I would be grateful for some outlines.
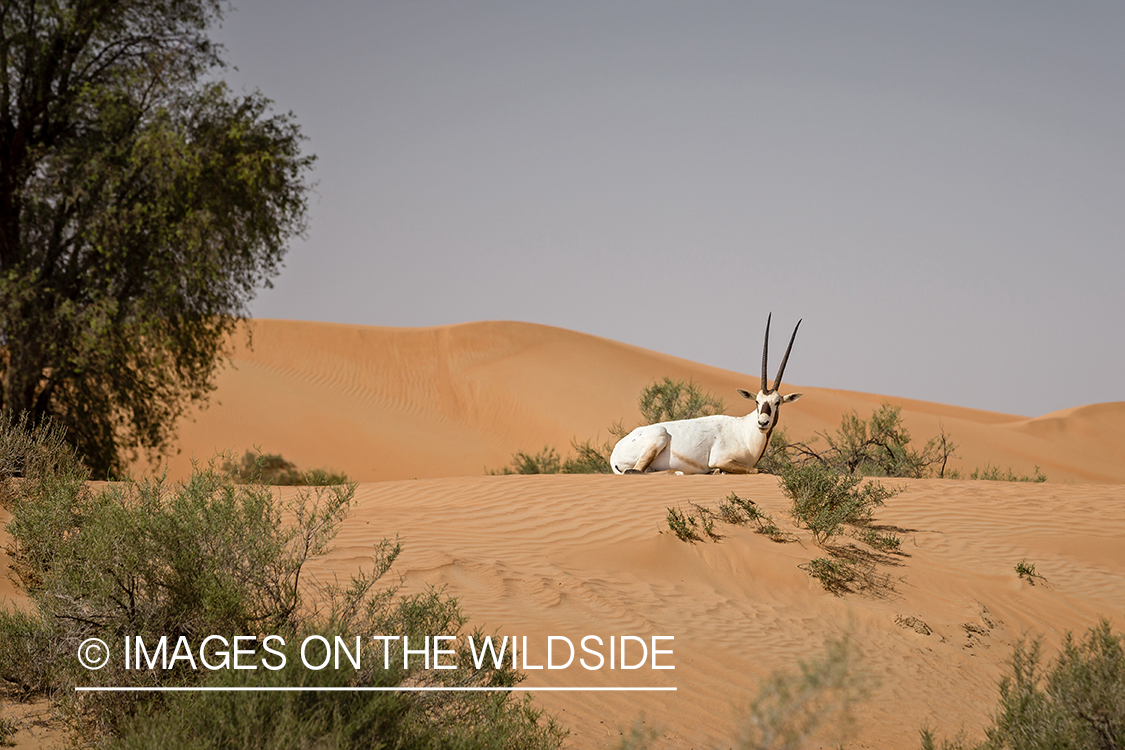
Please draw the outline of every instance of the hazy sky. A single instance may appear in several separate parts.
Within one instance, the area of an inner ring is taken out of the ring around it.
[[[298,119],[317,160],[308,238],[293,242],[282,276],[252,305],[255,316],[390,326],[428,326],[480,320],[519,320],[565,327],[750,374],[755,385],[765,316],[774,312],[774,368],[795,320],[805,318],[787,370],[793,383],[875,392],[1032,416],[1079,404],[1125,399],[1125,2],[1084,0],[736,2],[411,2],[240,0],[217,35],[237,69],[226,76],[236,90],[257,88]]]

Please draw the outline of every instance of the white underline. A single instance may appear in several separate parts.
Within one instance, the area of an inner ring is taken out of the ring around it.
[[[392,687],[287,687],[283,686],[249,687],[180,686],[166,687],[76,687],[75,692],[511,692],[515,691],[562,692],[635,692],[676,691],[677,687],[447,687],[443,686],[409,687],[396,686]]]

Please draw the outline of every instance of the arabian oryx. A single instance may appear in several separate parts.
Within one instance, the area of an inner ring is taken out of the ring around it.
[[[767,321],[762,361],[761,390],[755,395],[745,389],[737,389],[740,396],[757,401],[757,409],[743,417],[719,415],[657,423],[636,428],[617,443],[611,455],[610,465],[616,474],[669,470],[691,474],[714,473],[749,473],[757,463],[765,450],[777,421],[781,404],[796,401],[803,394],[795,393],[783,396],[779,393],[782,377],[800,322],[796,326],[780,365],[772,390],[768,387],[766,371],[771,313]]]

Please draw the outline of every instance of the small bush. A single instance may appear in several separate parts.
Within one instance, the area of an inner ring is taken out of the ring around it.
[[[764,750],[768,748],[797,748],[826,729],[834,736],[832,746],[839,748],[854,731],[855,723],[851,708],[870,693],[870,679],[858,669],[860,655],[854,643],[848,637],[828,642],[822,655],[800,663],[797,673],[775,672],[762,682],[757,696],[748,710],[742,736],[736,747],[740,750]]]
[[[455,601],[435,591],[401,598],[394,587],[376,588],[402,548],[386,540],[373,549],[374,564],[344,585],[308,586],[302,575],[310,560],[325,553],[350,505],[355,485],[305,488],[280,499],[275,488],[239,483],[213,467],[197,470],[185,483],[172,485],[160,479],[126,480],[94,492],[86,482],[85,469],[52,429],[0,428],[0,494],[12,516],[8,529],[15,580],[30,597],[34,612],[0,610],[0,679],[20,693],[55,696],[83,734],[75,742],[133,747],[464,747],[558,748],[564,732],[508,693],[410,693],[360,698],[350,693],[196,695],[108,692],[75,694],[76,686],[159,687],[267,684],[302,686],[420,685],[513,686],[523,677],[509,667],[474,669],[463,652],[458,670],[356,670],[231,671],[198,672],[183,662],[167,670],[128,670],[115,658],[98,671],[83,670],[74,655],[88,637],[119,645],[125,636],[140,636],[152,644],[162,637],[197,644],[208,634],[259,636],[278,634],[290,645],[311,634],[344,636],[456,634],[466,621]]]
[[[901,407],[883,404],[872,413],[870,420],[863,420],[855,411],[842,415],[840,428],[834,434],[820,433],[809,443],[790,443],[784,433],[773,440],[764,464],[759,460],[759,468],[762,472],[781,474],[789,464],[805,465],[815,463],[843,474],[880,477],[946,477],[948,460],[955,457],[956,447],[943,432],[930,440],[920,449],[912,447],[910,434],[901,423]],[[822,438],[828,446],[819,451],[810,443]]]
[[[817,544],[822,544],[843,531],[843,524],[860,524],[870,521],[875,507],[884,505],[884,501],[899,491],[874,482],[864,482],[861,476],[841,474],[820,464],[811,463],[804,465],[793,465],[781,474],[782,490],[792,501],[791,514],[796,521],[811,531]]]
[[[532,455],[519,450],[513,456],[509,466],[497,471],[488,471],[490,475],[537,474],[585,474],[612,473],[609,460],[613,446],[609,443],[598,445],[591,439],[580,442],[574,438],[571,444],[574,454],[562,461],[555,447],[547,446],[539,453]]]
[[[720,398],[703,390],[693,382],[664,377],[661,381],[652,383],[643,390],[639,398],[639,408],[645,424],[694,418],[719,414],[725,412],[725,402]]]
[[[576,439],[572,439],[571,445],[574,455],[567,458],[563,463],[560,469],[560,473],[573,474],[611,474],[610,457],[613,447],[613,443],[595,444],[591,438],[580,442]]]
[[[700,541],[701,539],[697,532],[699,521],[694,515],[685,515],[681,510],[669,507],[667,510],[667,524],[669,528],[677,537],[683,541],[691,542]]]
[[[1014,648],[1009,671],[1000,684],[998,709],[984,742],[971,746],[979,750],[1042,750],[1065,748],[1099,750],[1125,747],[1125,635],[1114,633],[1108,620],[1101,620],[1080,643],[1068,631],[1059,655],[1047,670],[1041,666],[1042,655],[1041,640],[1022,641]],[[943,741],[939,745],[932,731],[923,728],[921,745],[924,750],[933,750],[939,746],[947,750],[968,748],[963,740]]]
[[[732,525],[739,525],[752,522],[757,525],[756,533],[766,535],[772,540],[779,543],[793,541],[794,537],[778,528],[771,514],[766,513],[750,500],[742,498],[732,492],[720,503],[718,516],[721,520]]]
[[[881,533],[874,529],[867,528],[857,531],[856,538],[875,549],[884,552],[894,552],[898,551],[901,545],[901,539],[896,534],[890,533]]]
[[[257,484],[283,486],[324,486],[348,484],[350,481],[346,474],[333,472],[323,469],[313,469],[306,472],[298,470],[297,465],[285,460],[280,454],[263,454],[258,451],[247,450],[239,463],[226,459],[221,470],[237,483],[244,484]]]
[[[856,576],[855,566],[851,561],[833,558],[814,558],[807,563],[805,568],[810,575],[820,581],[825,590],[835,593],[841,593],[848,590],[849,586]]]
[[[1034,579],[1037,578],[1046,581],[1044,577],[1036,572],[1034,563],[1028,563],[1025,558],[1015,565],[1015,570],[1020,578],[1026,578],[1029,582],[1034,583]]]
[[[1034,475],[1023,475],[1017,474],[1009,467],[1003,470],[996,466],[988,464],[983,468],[974,469],[968,479],[973,480],[1043,483],[1047,480],[1047,476],[1036,466]]]
[[[534,455],[519,451],[513,454],[509,467],[505,467],[498,471],[490,471],[489,474],[501,474],[505,475],[522,474],[556,474],[560,472],[561,464],[557,451],[552,447],[546,446],[543,450]]]

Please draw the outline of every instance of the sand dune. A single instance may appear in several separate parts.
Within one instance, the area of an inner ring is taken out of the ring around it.
[[[209,407],[185,420],[180,427],[181,453],[170,460],[172,476],[186,476],[193,460],[206,460],[219,450],[243,451],[256,445],[304,466],[340,469],[359,481],[472,476],[507,465],[514,450],[537,451],[550,444],[565,454],[572,438],[608,438],[607,427],[618,418],[631,427],[639,422],[636,400],[643,387],[664,375],[693,380],[726,400],[729,414],[747,414],[752,405],[735,394],[735,387],[757,387],[757,376],[714,368],[576,332],[525,323],[490,322],[421,329],[398,329],[268,320],[252,322],[252,350],[241,335],[235,339],[232,366],[223,371]],[[842,413],[853,409],[866,416],[883,401],[899,405],[912,435],[923,440],[944,429],[959,446],[960,460],[951,464],[969,469],[989,463],[1029,474],[1039,464],[1052,481],[1125,482],[1125,403],[1088,406],[1033,419],[899,398],[787,384],[807,396],[783,410],[782,424],[797,441],[837,427]],[[800,375],[794,361],[789,377]]]
[[[865,416],[882,401],[898,404],[913,435],[924,438],[944,429],[958,445],[963,469],[991,463],[1028,474],[1039,464],[1050,478],[1046,484],[911,479],[876,517],[903,535],[902,554],[885,557],[867,591],[834,597],[799,567],[823,553],[788,518],[786,501],[772,476],[483,476],[485,468],[504,466],[514,450],[568,445],[571,437],[604,437],[610,421],[636,422],[638,391],[661,375],[691,379],[727,399],[729,414],[749,411],[732,389],[755,385],[755,378],[573,332],[529,324],[485,323],[411,330],[257,320],[252,350],[236,342],[233,366],[222,373],[212,406],[181,426],[182,453],[169,464],[175,477],[217,450],[259,446],[308,467],[339,468],[363,483],[331,555],[313,564],[315,576],[345,576],[366,564],[374,542],[398,534],[406,548],[396,567],[410,591],[437,584],[460,599],[474,626],[529,638],[541,662],[547,636],[672,636],[674,670],[528,670],[527,686],[676,687],[675,693],[539,693],[536,699],[572,728],[570,748],[613,748],[634,721],[657,730],[657,746],[672,748],[727,746],[761,678],[818,652],[826,639],[848,632],[863,649],[862,669],[873,679],[872,695],[859,706],[860,732],[852,747],[916,747],[919,726],[978,737],[996,700],[996,684],[1014,643],[1027,633],[1042,634],[1052,651],[1066,630],[1084,631],[1102,616],[1125,628],[1125,403],[1082,406],[1033,419],[876,395],[791,385],[807,395],[784,410],[781,420],[795,440],[838,426],[841,413],[854,409]],[[689,545],[664,532],[666,508],[692,502],[713,506],[732,491],[752,499],[799,539],[779,545],[745,527],[723,527],[721,540]],[[1025,558],[1047,579],[1034,584],[1017,577],[1013,566]]]
[[[611,747],[641,715],[674,747],[716,747],[738,735],[738,713],[750,702],[760,678],[815,654],[827,638],[849,632],[864,650],[862,669],[879,683],[859,710],[862,730],[852,747],[917,747],[917,731],[925,722],[951,735],[961,728],[978,736],[996,700],[996,683],[1014,643],[1026,633],[1040,633],[1053,649],[1066,629],[1082,631],[1103,616],[1125,624],[1125,487],[914,480],[878,514],[878,522],[902,529],[903,551],[877,568],[886,581],[866,593],[834,597],[798,567],[823,553],[786,520],[787,503],[772,476],[712,477],[512,476],[389,482],[361,486],[354,515],[342,529],[336,550],[317,569],[338,574],[358,569],[381,534],[400,534],[406,549],[397,566],[412,588],[441,584],[458,597],[477,625],[545,644],[548,636],[674,635],[674,671],[589,671],[582,669],[528,671],[528,686],[675,686],[676,693],[574,695],[542,692],[537,698],[573,728],[572,747]],[[667,507],[693,502],[714,507],[730,491],[753,499],[801,539],[780,545],[743,527],[724,527],[721,541],[689,544],[661,531]],[[1027,558],[1047,580],[1034,585],[1018,578],[1013,566]],[[895,621],[914,617],[926,635]]]

